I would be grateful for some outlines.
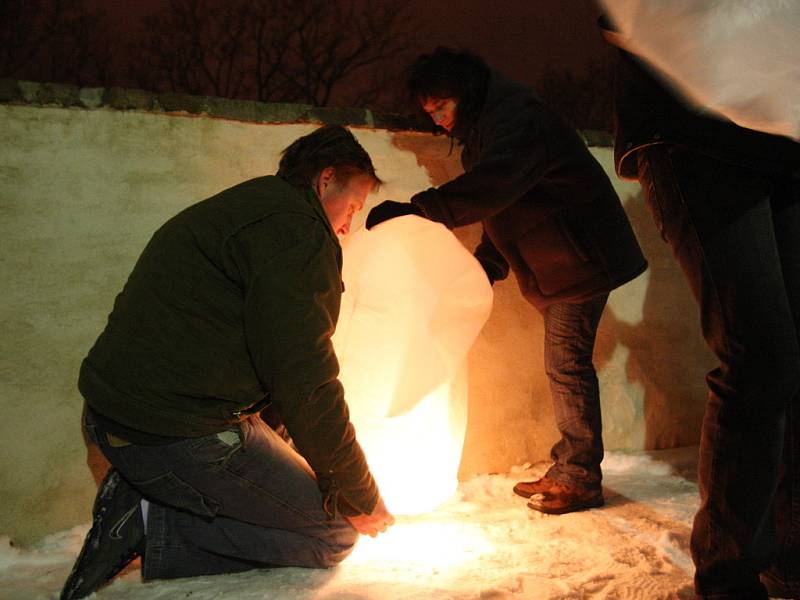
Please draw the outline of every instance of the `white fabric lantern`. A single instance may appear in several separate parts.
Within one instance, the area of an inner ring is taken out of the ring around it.
[[[742,126],[800,140],[800,4],[795,0],[741,0],[724,2],[704,0],[600,0],[619,30],[608,35],[611,42],[642,57],[689,100],[699,107],[728,119]]]
[[[345,290],[334,344],[341,367],[341,377],[355,430],[389,509],[399,515],[427,511],[449,498],[455,491],[467,417],[467,352],[491,312],[493,292],[479,263],[444,226],[416,216],[406,216],[387,221],[370,230],[360,229],[343,242]]]

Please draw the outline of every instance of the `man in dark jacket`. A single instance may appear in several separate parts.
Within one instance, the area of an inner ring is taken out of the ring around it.
[[[540,102],[530,90],[489,69],[477,56],[441,48],[418,59],[413,66],[408,86],[412,96],[436,124],[463,144],[462,159],[465,173],[446,184],[415,194],[409,204],[387,201],[372,209],[367,220],[368,227],[403,214],[418,214],[452,228],[479,222],[484,226],[482,240],[475,253],[491,282],[505,278],[510,267],[525,298],[543,313],[545,330],[545,363],[561,438],[552,449],[553,465],[541,480],[519,483],[513,491],[530,499],[530,508],[556,514],[603,505],[600,468],[603,452],[598,382],[592,360],[596,331],[610,291],[643,273],[647,265],[620,202],[606,174],[576,132]]]
[[[631,54],[622,51],[618,61],[615,98],[615,163],[619,176],[640,181],[644,196],[664,240],[670,244],[699,304],[703,336],[721,364],[707,375],[709,394],[702,426],[698,475],[701,503],[692,531],[691,550],[696,569],[694,586],[700,598],[767,599],[767,595],[800,599],[800,318],[800,144],[788,138],[741,127],[729,121],[703,114],[666,85],[650,66]]]
[[[78,385],[87,403],[84,427],[114,467],[97,492],[93,525],[61,596],[76,599],[92,592],[140,554],[144,580],[235,572],[262,566],[330,567],[346,557],[360,533],[375,535],[392,524],[350,422],[331,339],[339,313],[342,256],[337,234],[347,233],[353,216],[379,182],[370,159],[351,133],[340,127],[324,127],[295,141],[284,151],[278,175],[249,180],[181,211],[154,234],[117,299],[106,327],[82,364]],[[268,405],[291,437],[292,447],[258,416]]]

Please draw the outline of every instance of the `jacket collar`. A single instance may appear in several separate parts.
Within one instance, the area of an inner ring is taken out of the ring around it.
[[[339,244],[339,240],[338,237],[333,229],[328,217],[323,208],[321,202],[321,200],[315,190],[310,186],[306,186],[301,188],[305,196],[307,201],[314,211],[325,225],[326,229],[332,238]]]

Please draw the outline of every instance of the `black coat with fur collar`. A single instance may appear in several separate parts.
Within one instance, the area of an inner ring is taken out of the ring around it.
[[[418,193],[411,200],[428,218],[452,228],[481,222],[485,233],[475,255],[499,278],[507,276],[509,266],[514,272],[523,295],[540,310],[555,302],[581,302],[609,291],[631,280],[646,269],[647,264],[619,199],[602,167],[594,158],[579,135],[541,102],[532,91],[492,70],[482,110],[466,136],[462,154],[463,174],[442,186]]]

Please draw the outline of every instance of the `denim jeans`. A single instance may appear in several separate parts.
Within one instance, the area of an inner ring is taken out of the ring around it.
[[[217,434],[155,446],[130,444],[105,432],[87,410],[84,423],[87,433],[122,476],[150,502],[146,531],[146,548],[142,563],[142,577],[146,580],[229,573],[270,566],[327,567],[335,565],[349,554],[359,535],[342,516],[330,520],[323,509],[323,499],[313,474],[305,461],[277,434],[256,416]]]
[[[691,543],[697,593],[706,598],[767,598],[758,576],[767,569],[800,592],[800,426],[798,396],[800,383],[800,181],[757,173],[673,145],[657,145],[639,151],[639,175],[647,202],[664,239],[671,245],[699,305],[703,336],[720,364],[706,376],[709,392],[701,433],[699,469],[700,508],[694,520]]]
[[[551,305],[544,312],[544,348],[545,370],[548,376],[556,421],[561,437],[551,450],[552,465],[546,476],[563,483],[599,489],[602,478],[600,464],[603,458],[602,427],[598,381],[592,358],[598,325],[609,295],[605,294],[582,303],[559,303]]]

